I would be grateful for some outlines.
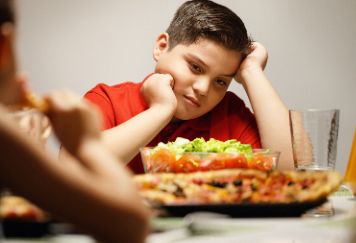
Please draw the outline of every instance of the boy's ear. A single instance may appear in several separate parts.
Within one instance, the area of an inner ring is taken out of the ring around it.
[[[168,33],[164,32],[165,33],[162,33],[158,36],[154,46],[153,53],[153,55],[155,62],[156,60],[157,62],[161,55],[169,50],[169,37]]]

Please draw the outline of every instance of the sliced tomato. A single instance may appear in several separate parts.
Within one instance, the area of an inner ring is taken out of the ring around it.
[[[173,162],[172,168],[173,172],[184,173],[190,172],[194,172],[199,170],[199,166],[200,160],[199,162],[199,157],[191,154],[186,154],[179,158],[177,161]]]
[[[150,156],[147,160],[147,170],[151,171],[152,172],[160,172],[169,171],[172,165],[175,161],[175,154],[171,153],[168,149],[159,149],[151,155]]]
[[[203,160],[200,165],[200,170],[205,171],[211,170],[215,170],[224,169],[225,167],[225,162],[224,160],[214,159],[205,159],[207,160]]]
[[[249,168],[261,170],[271,170],[273,167],[273,158],[269,156],[261,154],[255,154],[252,160],[248,162]]]
[[[248,165],[246,157],[243,155],[236,155],[231,158],[226,160],[225,163],[225,167],[228,168],[248,168]]]
[[[261,155],[255,154],[253,158],[248,162],[248,168],[253,169],[263,170],[263,159]]]

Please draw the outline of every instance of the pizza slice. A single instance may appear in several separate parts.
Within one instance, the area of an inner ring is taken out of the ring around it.
[[[35,108],[44,113],[46,113],[47,112],[49,108],[48,104],[43,98],[39,97],[32,92],[28,91],[25,95],[24,98],[24,102],[23,106],[31,108]]]
[[[41,209],[29,201],[22,197],[10,195],[6,196],[3,196],[0,200],[0,218],[4,219],[5,220],[27,220],[40,222],[45,221],[47,217],[45,212]]]

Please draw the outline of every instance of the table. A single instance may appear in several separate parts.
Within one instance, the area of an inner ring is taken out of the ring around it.
[[[287,243],[310,242],[314,243],[325,242],[347,243],[356,242],[356,198],[347,190],[343,189],[331,195],[328,199],[334,211],[334,215],[326,217],[313,218],[311,217],[281,218],[230,218],[215,214],[203,213],[198,213],[187,216],[183,218],[153,218],[152,225],[155,230],[161,232],[151,233],[145,242],[150,243],[172,242],[183,243],[244,242],[260,243],[279,242]],[[92,243],[96,242],[90,237],[85,235],[66,235],[62,234],[41,239],[5,239],[0,241],[4,243]]]

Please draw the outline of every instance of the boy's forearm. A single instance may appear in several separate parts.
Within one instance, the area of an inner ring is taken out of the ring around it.
[[[278,151],[282,151],[281,155],[279,169],[294,169],[293,162],[291,139],[290,133],[288,109],[282,101],[276,92],[260,67],[253,67],[250,69],[245,71],[242,76],[243,80],[243,84],[251,103],[256,119],[261,139],[262,146]]]
[[[127,163],[138,153],[140,148],[147,145],[173,118],[174,108],[156,105],[150,108],[127,121],[111,129],[104,131],[102,138],[107,147],[111,149],[116,154],[117,158]]]

